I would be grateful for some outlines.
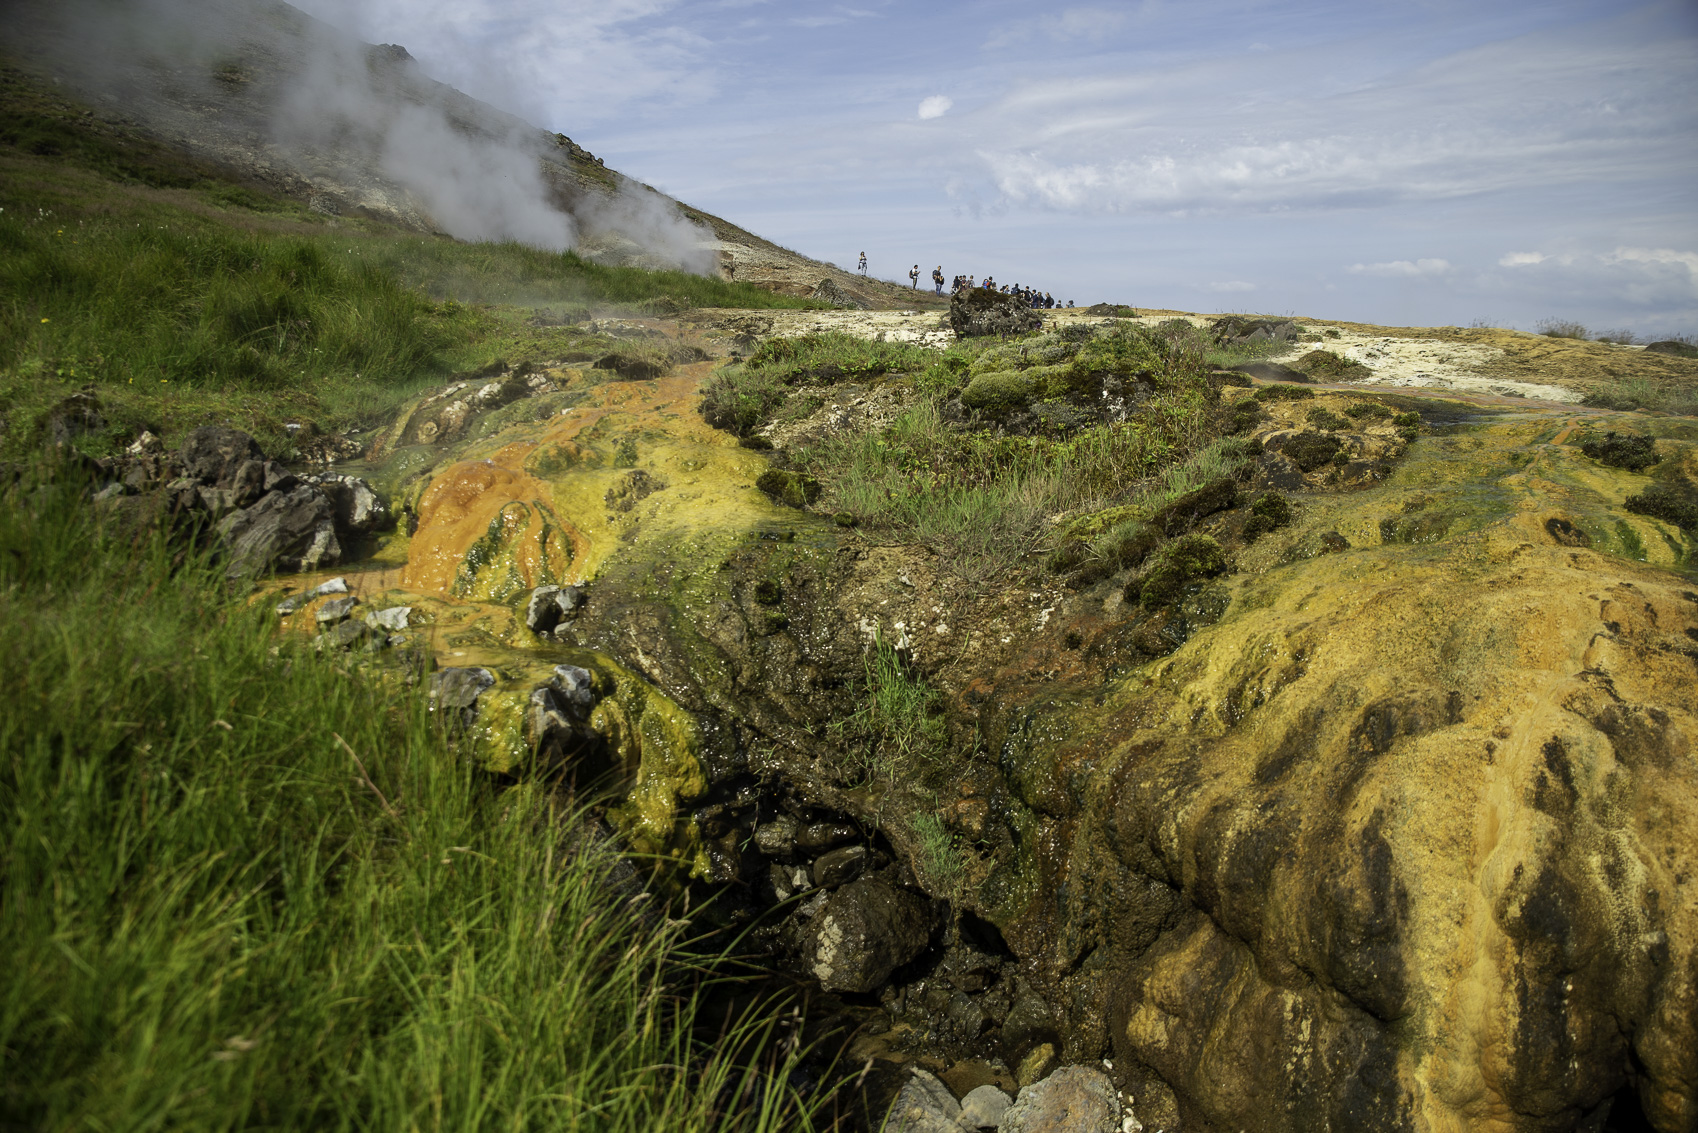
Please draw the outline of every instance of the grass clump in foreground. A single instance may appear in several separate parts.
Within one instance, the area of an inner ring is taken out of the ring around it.
[[[640,919],[609,873],[614,860],[532,785],[499,792],[445,745],[417,690],[407,693],[275,638],[265,607],[230,598],[204,563],[175,564],[166,545],[118,543],[69,486],[23,483],[0,500],[0,753],[0,1115],[15,1128],[766,1129],[805,1127],[808,1119],[786,1094],[784,1064],[754,1069],[759,1029],[705,1018],[678,922]]]

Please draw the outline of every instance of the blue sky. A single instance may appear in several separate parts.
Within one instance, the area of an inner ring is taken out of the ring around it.
[[[1083,304],[1101,300],[1202,311],[1263,311],[1408,325],[1491,323],[1529,328],[1545,317],[1654,336],[1698,330],[1698,4],[1404,0],[1400,3],[1266,3],[1201,0],[1077,6],[1024,2],[800,4],[750,0],[295,0],[300,6],[369,40],[403,43],[434,76],[572,137],[617,168],[800,252],[848,266],[865,249],[875,274],[900,279],[912,263],[1033,285]]]

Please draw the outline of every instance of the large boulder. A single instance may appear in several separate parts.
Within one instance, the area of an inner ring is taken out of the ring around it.
[[[231,488],[244,463],[255,462],[257,469],[264,469],[265,456],[253,438],[244,432],[223,426],[209,425],[195,430],[184,443],[180,453],[183,475],[213,487]]]
[[[836,891],[811,922],[807,944],[808,968],[827,991],[869,992],[881,987],[894,970],[917,957],[929,944],[929,908],[923,897],[873,878],[853,882]]]
[[[1086,1066],[1068,1066],[1057,1070],[1047,1078],[1022,1088],[1017,1098],[1002,1115],[999,1128],[1002,1133],[1118,1133],[1120,1125],[1120,1101],[1113,1084],[1102,1071]]]
[[[275,571],[306,571],[335,565],[342,557],[330,500],[310,485],[301,484],[288,491],[271,491],[250,508],[232,513],[217,525],[217,534],[226,551],[229,577],[252,577]]]
[[[1040,330],[1043,325],[1042,315],[1019,297],[980,287],[960,289],[952,298],[949,314],[950,325],[956,336],[962,338],[995,335],[1003,337]]]

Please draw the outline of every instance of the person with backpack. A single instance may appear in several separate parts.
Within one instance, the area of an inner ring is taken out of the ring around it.
[[[911,290],[917,290],[917,283],[920,273],[919,265],[916,262],[908,273],[911,281]]]
[[[931,276],[935,287],[935,293],[940,296],[943,294],[944,277],[940,264],[934,270]]]
[[[863,250],[859,255],[858,266],[858,272],[863,276],[867,275],[868,265],[867,256]]]

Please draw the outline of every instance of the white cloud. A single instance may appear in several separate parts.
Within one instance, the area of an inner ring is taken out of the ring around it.
[[[1212,282],[1206,285],[1208,290],[1221,293],[1247,292],[1256,290],[1256,285],[1250,282],[1239,280]]]
[[[1656,249],[1632,247],[1618,247],[1615,251],[1600,258],[1607,264],[1630,263],[1653,265],[1675,265],[1684,266],[1695,282],[1698,283],[1698,252],[1684,252],[1663,248]]]
[[[1452,265],[1447,260],[1440,258],[1425,258],[1413,261],[1402,260],[1369,264],[1357,263],[1346,269],[1352,273],[1391,277],[1411,277],[1436,276],[1448,273],[1452,270]]]
[[[945,95],[935,95],[923,99],[918,106],[918,117],[922,120],[936,119],[942,116],[954,106],[953,99]]]
[[[1549,258],[1545,254],[1537,252],[1512,252],[1501,257],[1498,262],[1501,267],[1514,267],[1538,264],[1542,263]]]

